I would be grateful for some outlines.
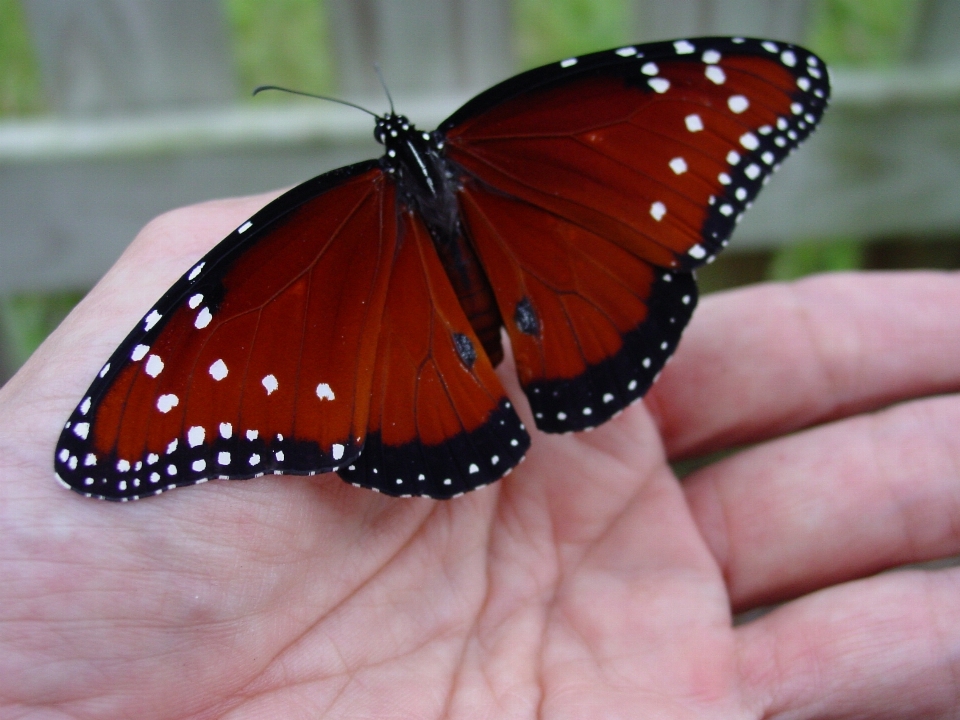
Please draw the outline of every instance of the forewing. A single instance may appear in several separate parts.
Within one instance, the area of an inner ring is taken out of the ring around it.
[[[519,75],[477,97],[443,124],[447,156],[484,184],[549,211],[622,246],[625,250],[661,267],[691,269],[712,257],[727,241],[737,219],[755,197],[765,179],[819,122],[830,91],[826,71],[820,59],[800,47],[767,41],[720,38],[703,38],[617,49],[576,58]]]
[[[149,312],[110,358],[68,421],[56,449],[55,469],[62,482],[85,495],[126,501],[214,478],[244,479],[270,473],[314,474],[335,469],[359,456],[366,431],[377,338],[396,241],[394,193],[375,161],[328,173],[295,188],[253,216],[192,267]]]
[[[696,283],[688,271],[711,258],[726,244],[735,223],[773,170],[813,130],[825,107],[830,88],[822,62],[808,51],[785,43],[727,38],[702,38],[624,48],[571,59],[517,76],[477,97],[443,124],[447,156],[461,172],[460,202],[465,228],[487,273],[514,350],[520,378],[540,429],[555,432],[586,429],[601,423],[644,394],[674,349],[697,301]]]

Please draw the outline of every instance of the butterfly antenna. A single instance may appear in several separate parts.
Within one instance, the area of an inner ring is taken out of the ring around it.
[[[302,96],[325,100],[358,109],[374,117],[380,119],[377,114],[357,104],[337,98],[294,90],[278,86],[270,85],[263,85],[255,88],[252,94],[254,96],[263,91],[270,90],[274,90]]]
[[[395,114],[394,104],[380,67],[379,63],[374,63],[374,68],[383,89],[389,101],[391,114]]]

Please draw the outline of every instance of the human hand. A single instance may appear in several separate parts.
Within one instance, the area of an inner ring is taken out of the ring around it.
[[[52,452],[62,424],[95,372],[155,299],[194,261],[265,201],[258,198],[213,203],[173,212],[149,225],[114,268],[0,393],[0,705],[3,717],[138,718],[293,717],[513,718],[956,717],[960,703],[960,569],[876,572],[960,553],[960,403],[954,394],[960,385],[960,276],[935,273],[840,275],[724,293],[703,299],[673,361],[645,400],[591,433],[534,436],[527,461],[506,479],[456,500],[394,499],[349,486],[334,476],[215,482],[131,504],[96,502],[63,490],[53,481]],[[667,460],[749,444],[753,446],[677,481]],[[783,600],[784,606],[736,628],[731,615]],[[525,409],[509,358],[499,373],[521,414]]]

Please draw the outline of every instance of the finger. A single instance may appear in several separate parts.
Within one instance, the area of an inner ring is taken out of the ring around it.
[[[767,284],[706,298],[697,311],[675,357],[649,395],[646,402],[661,426],[669,457],[677,458],[760,440],[845,415],[881,407],[902,399],[960,389],[960,312],[960,275],[948,273],[921,272],[913,273],[833,274],[789,284]]]
[[[690,475],[684,489],[696,523],[724,573],[734,608],[740,610],[792,597],[826,585],[861,577],[898,565],[960,554],[960,439],[954,429],[960,424],[960,397],[950,396],[916,401],[873,414],[833,423],[749,449]]]
[[[960,569],[933,572],[917,570],[893,573],[835,588],[798,600],[736,630],[746,702],[757,717],[857,717],[909,719],[955,716],[960,699],[960,629],[956,619],[960,610]]]

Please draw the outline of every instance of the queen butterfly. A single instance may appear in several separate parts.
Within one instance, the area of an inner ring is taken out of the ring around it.
[[[152,308],[112,355],[66,423],[54,455],[59,482],[89,497],[127,501],[215,478],[243,479],[271,473],[311,474],[334,471],[353,484],[393,495],[450,498],[503,477],[521,461],[531,441],[492,368],[502,359],[501,327],[509,336],[521,382],[539,428],[549,432],[585,430],[604,422],[644,395],[678,342],[698,299],[692,270],[715,257],[773,169],[818,125],[830,92],[824,63],[804,48],[767,40],[713,37],[630,46],[566,59],[513,77],[471,99],[433,132],[422,132],[393,111],[376,119],[375,138],[386,147],[385,156],[325,173],[286,193],[246,221],[186,272]]]

